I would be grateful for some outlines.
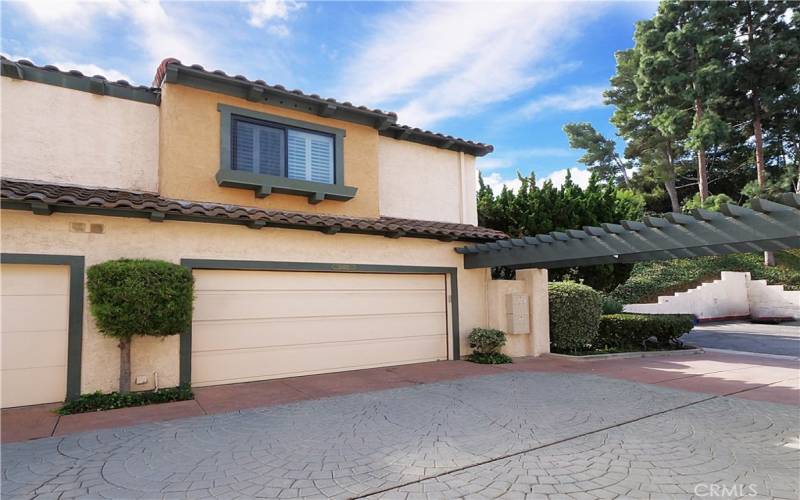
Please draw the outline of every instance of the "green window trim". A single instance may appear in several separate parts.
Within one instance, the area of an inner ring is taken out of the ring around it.
[[[306,196],[312,205],[327,199],[341,201],[351,200],[356,194],[358,188],[344,185],[344,164],[343,153],[345,130],[222,104],[218,104],[220,118],[220,168],[216,176],[217,183],[221,186],[255,190],[256,197],[263,198],[273,193],[279,193]],[[233,137],[232,132],[234,116],[239,116],[305,130],[327,134],[334,138],[334,183],[330,184],[236,170],[232,168]]]
[[[85,260],[83,256],[38,254],[2,253],[0,257],[0,263],[5,264],[52,265],[69,266],[69,298],[68,323],[67,374],[66,396],[68,400],[74,399],[80,396],[81,388],[82,348]]]
[[[452,315],[449,322],[452,329],[448,340],[451,348],[452,360],[460,360],[460,340],[458,282],[458,270],[453,267],[359,264],[311,262],[258,261],[232,260],[199,259],[182,258],[179,264],[191,270],[241,270],[354,273],[411,274],[440,274],[449,277],[450,314]],[[190,325],[188,330],[180,335],[179,360],[179,376],[181,384],[190,384],[192,368],[192,329]]]

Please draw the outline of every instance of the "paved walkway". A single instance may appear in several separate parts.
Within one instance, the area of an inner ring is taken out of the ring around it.
[[[775,324],[756,324],[748,322],[729,322],[700,325],[696,326],[692,331],[684,336],[682,340],[704,347],[736,351],[758,353],[800,357],[800,321]]]
[[[373,370],[358,388],[364,392],[106,430],[99,430],[2,446],[3,498],[53,497],[130,498],[348,498],[366,496],[393,498],[439,497],[510,498],[580,498],[672,496],[678,498],[725,487],[754,491],[761,497],[797,498],[799,491],[797,471],[800,466],[798,407],[769,401],[800,404],[797,367],[779,359],[710,355],[579,363],[550,360],[521,360],[510,367],[478,367],[464,363],[440,363],[394,368],[381,381]],[[338,392],[331,375],[279,382],[320,396]],[[199,391],[198,401],[224,409],[226,391]],[[243,383],[238,389],[258,405],[256,385]],[[273,396],[291,399],[293,393],[274,384]],[[398,384],[394,389],[372,390],[385,383]],[[356,372],[338,377],[362,378]]]

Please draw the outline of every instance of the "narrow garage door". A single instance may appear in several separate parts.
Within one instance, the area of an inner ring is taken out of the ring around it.
[[[204,386],[354,369],[447,359],[447,313],[444,275],[374,274],[315,272],[196,270],[196,295],[192,333],[192,385]]]
[[[1,295],[0,345],[2,365],[0,372],[2,389],[2,408],[62,401],[66,395],[69,300],[69,270],[68,266],[9,264],[4,264],[0,267]]]

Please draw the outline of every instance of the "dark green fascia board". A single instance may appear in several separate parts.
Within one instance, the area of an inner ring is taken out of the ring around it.
[[[90,93],[124,99],[155,105],[160,104],[160,91],[145,87],[138,87],[116,83],[100,78],[47,69],[3,59],[2,64],[2,76],[70,89]]]
[[[423,131],[412,131],[399,127],[389,127],[379,130],[379,135],[398,140],[402,140],[443,149],[459,152],[463,152],[478,157],[482,157],[492,152],[494,148],[491,146],[472,145],[466,144],[462,141],[450,139],[446,137],[442,137],[434,133],[427,133]]]
[[[395,123],[396,117],[331,102],[324,99],[307,95],[300,95],[287,90],[281,90],[272,86],[265,85],[225,75],[220,75],[193,68],[175,64],[168,64],[164,80],[168,83],[174,83],[212,92],[224,94],[243,99],[316,115],[350,122],[377,128],[388,122]]]
[[[138,218],[153,220],[153,211],[122,208],[84,207],[70,205],[48,204],[50,213],[70,213],[116,217]],[[335,226],[313,226],[297,224],[268,222],[262,227],[315,231],[327,234],[337,234],[341,233],[380,236],[384,236],[387,232],[383,231]],[[191,215],[163,213],[164,217],[157,222],[172,221],[236,225],[248,227],[252,226],[253,221],[248,219],[219,218],[202,215]],[[480,238],[460,238],[456,240],[439,235],[432,235],[421,233],[407,233],[403,237],[426,239],[432,239],[444,242],[460,241],[465,242],[482,242],[487,240]],[[32,201],[0,200],[0,209],[19,210],[33,212]]]
[[[309,197],[309,203],[313,204],[325,199],[341,201],[348,201],[356,195],[357,188],[335,184],[327,184],[277,176],[258,174],[221,168],[216,175],[216,179],[219,186],[226,187],[253,189],[257,198],[263,198],[273,193],[278,193],[305,196]]]
[[[80,396],[81,388],[82,347],[84,296],[85,257],[81,256],[40,254],[2,253],[0,257],[0,263],[7,264],[49,265],[68,266],[70,271],[69,282],[68,340],[67,379],[66,397],[70,400],[75,399]]]
[[[344,158],[343,154],[346,131],[341,129],[223,104],[217,104],[220,115],[220,169],[216,176],[218,186],[253,189],[257,197],[262,198],[274,192],[308,197],[310,203],[315,204],[327,199],[341,201],[347,201],[356,196],[357,188],[345,185]],[[334,184],[328,184],[234,170],[231,165],[232,149],[232,125],[234,115],[327,134],[334,136]]]
[[[180,260],[181,265],[191,270],[199,269],[210,270],[250,270],[273,271],[356,273],[407,274],[441,274],[448,275],[450,279],[451,313],[451,337],[452,351],[454,361],[460,359],[460,343],[457,268],[451,267],[355,264],[306,262],[261,261],[198,259],[185,259]],[[192,330],[190,325],[189,329],[181,334],[180,341],[180,385],[187,385],[191,383],[191,366]]]

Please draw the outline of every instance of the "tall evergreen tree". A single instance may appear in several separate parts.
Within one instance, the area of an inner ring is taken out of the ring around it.
[[[669,0],[661,2],[654,19],[637,23],[635,34],[635,50],[639,52],[639,64],[635,80],[639,98],[662,107],[652,122],[663,134],[686,139],[686,144],[696,152],[698,188],[702,201],[709,195],[707,163],[707,149],[727,139],[730,127],[720,116],[716,109],[724,102],[723,90],[730,75],[725,58],[733,41],[733,34],[724,30],[724,25],[713,22],[709,15],[710,3]]]
[[[621,177],[626,187],[630,187],[630,181],[627,169],[631,168],[630,162],[623,161],[617,153],[615,142],[599,133],[590,123],[583,122],[581,123],[569,123],[563,126],[563,130],[567,136],[571,148],[585,150],[585,154],[577,160],[588,167],[590,171],[597,174],[599,180],[607,182],[616,182]]]

